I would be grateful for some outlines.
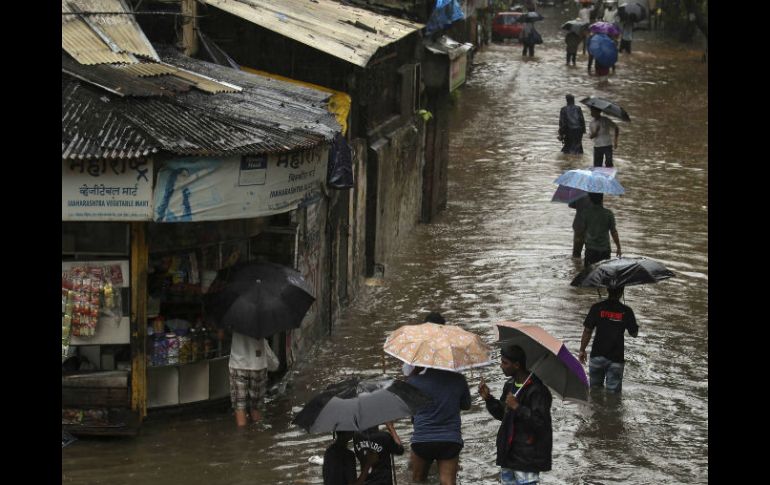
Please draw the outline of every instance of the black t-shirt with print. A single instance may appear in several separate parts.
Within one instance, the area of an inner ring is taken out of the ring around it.
[[[637,335],[638,327],[633,311],[627,306],[616,300],[605,300],[592,306],[584,322],[585,327],[590,329],[597,328],[590,355],[591,357],[602,356],[614,362],[624,362],[624,333],[627,329],[630,335]]]
[[[377,453],[379,459],[372,469],[364,483],[368,485],[392,485],[391,454],[399,455],[403,454],[404,450],[403,446],[397,444],[389,432],[378,431],[370,433],[356,433],[354,436],[354,450],[357,457],[362,468],[366,462],[366,453]]]

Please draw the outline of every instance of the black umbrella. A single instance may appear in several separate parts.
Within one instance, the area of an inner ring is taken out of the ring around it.
[[[561,28],[564,30],[572,32],[579,35],[583,33],[584,31],[588,30],[589,23],[581,20],[571,20],[564,23]]]
[[[516,18],[517,22],[534,22],[544,20],[544,17],[540,13],[533,11],[524,13]]]
[[[659,262],[644,258],[630,258],[623,257],[597,262],[583,269],[571,282],[572,287],[616,288],[657,282],[674,276],[674,274]]]
[[[218,324],[230,326],[235,331],[256,338],[267,337],[285,330],[299,328],[304,316],[315,300],[310,287],[299,272],[287,267],[273,263],[245,263],[220,270],[204,298],[206,316]]]
[[[362,380],[356,376],[342,382],[328,386],[325,391],[313,398],[296,416],[292,422],[309,432],[316,433],[339,431],[363,431],[374,426],[415,414],[417,410],[430,403],[432,399],[417,388],[403,381],[384,378]]]
[[[599,97],[591,96],[583,99],[580,102],[590,107],[598,109],[605,113],[619,118],[622,120],[630,122],[631,120],[627,112],[620,106],[609,100]]]
[[[634,2],[630,2],[619,6],[618,10],[618,14],[622,20],[626,21],[637,22],[644,20],[647,16],[647,9],[642,5],[638,3]]]

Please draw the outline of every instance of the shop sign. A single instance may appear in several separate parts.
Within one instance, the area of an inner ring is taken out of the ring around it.
[[[308,204],[321,199],[321,184],[325,183],[329,146],[325,144],[313,149],[286,153],[242,156],[223,159],[201,158],[183,158],[169,161],[159,170],[155,189],[153,219],[157,222],[180,222],[221,220],[267,216],[291,211],[303,204]]]
[[[66,160],[62,162],[62,221],[115,221],[152,220],[152,179],[153,173],[151,160]]]

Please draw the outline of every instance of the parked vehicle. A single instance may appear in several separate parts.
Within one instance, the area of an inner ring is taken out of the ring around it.
[[[517,17],[521,16],[522,12],[499,12],[494,18],[492,24],[492,41],[501,41],[507,38],[518,38],[524,27],[522,23],[517,22]]]

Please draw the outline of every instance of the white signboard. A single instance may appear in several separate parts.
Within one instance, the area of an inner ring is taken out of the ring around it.
[[[159,170],[154,197],[154,209],[153,219],[157,222],[176,222],[207,221],[266,216],[287,212],[320,199],[322,183],[325,183],[329,146],[322,145],[311,150],[278,154],[241,156],[222,159],[200,158],[186,158],[169,161]]]
[[[67,160],[62,162],[62,221],[113,221],[152,220],[152,160],[103,160]]]

